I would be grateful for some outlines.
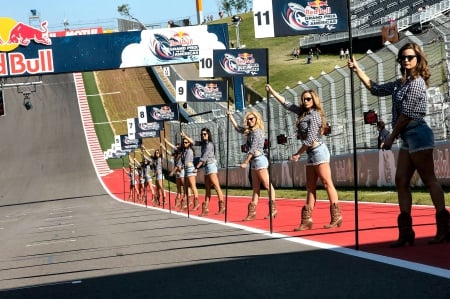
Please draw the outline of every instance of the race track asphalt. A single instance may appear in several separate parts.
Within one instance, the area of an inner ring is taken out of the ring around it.
[[[117,201],[105,191],[94,169],[86,143],[72,74],[42,76],[42,82],[30,95],[33,108],[27,111],[23,105],[23,95],[14,87],[5,87],[6,116],[0,117],[0,241],[0,298],[273,298],[450,298],[450,280],[440,277],[289,241],[279,237],[218,223],[189,218],[155,209],[136,206]],[[8,79],[7,84],[32,79]]]

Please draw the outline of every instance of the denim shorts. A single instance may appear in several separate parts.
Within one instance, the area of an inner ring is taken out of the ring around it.
[[[176,178],[184,178],[185,174],[184,169],[181,169],[181,171],[176,173]]]
[[[255,170],[264,169],[268,168],[269,165],[267,157],[263,154],[261,154],[261,155],[251,159],[250,164],[250,168]]]
[[[156,176],[156,180],[163,180],[164,178],[163,174],[157,174]]]
[[[425,121],[419,121],[411,120],[408,124],[402,131],[400,135],[402,141],[401,146],[401,150],[406,150],[410,153],[434,148],[434,135],[432,130]]]
[[[217,165],[216,162],[214,162],[206,164],[205,169],[205,175],[214,174],[212,173],[217,173],[218,171]]]
[[[329,163],[330,161],[330,153],[327,146],[323,143],[321,143],[308,150],[307,151],[307,161],[306,165],[318,165],[324,163]]]
[[[185,168],[185,173],[186,171],[185,175],[186,177],[195,176],[196,176],[196,173],[194,172],[195,168],[196,167],[193,166]]]
[[[151,176],[146,176],[144,182],[144,183],[148,183],[152,181],[152,180]]]

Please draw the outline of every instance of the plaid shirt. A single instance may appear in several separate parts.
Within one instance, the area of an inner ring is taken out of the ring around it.
[[[316,142],[320,142],[320,131],[322,124],[322,120],[320,114],[315,109],[311,109],[297,124],[297,138],[301,139],[303,144],[307,146],[312,146]],[[285,100],[284,106],[286,109],[300,116],[301,110],[299,106]]]
[[[379,96],[383,96],[392,95],[392,125],[395,127],[398,117],[402,114],[416,121],[422,121],[426,113],[427,105],[426,84],[422,76],[415,79],[408,78],[407,80],[403,85],[400,79],[395,81],[383,84],[379,84],[373,83],[370,91],[372,95]]]
[[[255,156],[257,151],[261,154],[264,152],[264,148],[265,136],[263,130],[259,129],[252,130],[247,137],[246,146],[247,144],[247,153],[249,153]],[[246,130],[242,127],[240,126],[236,129],[239,133],[243,134]]]

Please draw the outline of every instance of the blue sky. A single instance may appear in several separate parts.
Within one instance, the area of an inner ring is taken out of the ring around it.
[[[71,29],[102,26],[107,27],[116,26],[115,19],[122,18],[117,11],[118,6],[124,4],[129,4],[131,14],[145,24],[156,24],[167,23],[168,20],[177,20],[189,17],[192,24],[197,24],[197,17],[196,0],[124,0],[120,1],[114,0],[77,0],[61,1],[57,4],[53,1],[19,0],[2,6],[0,17],[8,17],[21,22],[28,23],[31,9],[36,9],[40,14],[41,21],[48,20],[48,28],[52,31],[64,29],[63,20],[67,20]],[[212,14],[215,20],[218,18],[218,0],[202,0],[204,16]]]

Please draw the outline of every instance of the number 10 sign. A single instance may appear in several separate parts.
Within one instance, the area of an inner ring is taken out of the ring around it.
[[[254,25],[255,31],[255,38],[274,37],[296,35],[303,35],[317,33],[327,33],[348,31],[347,0],[283,0],[253,0]]]

